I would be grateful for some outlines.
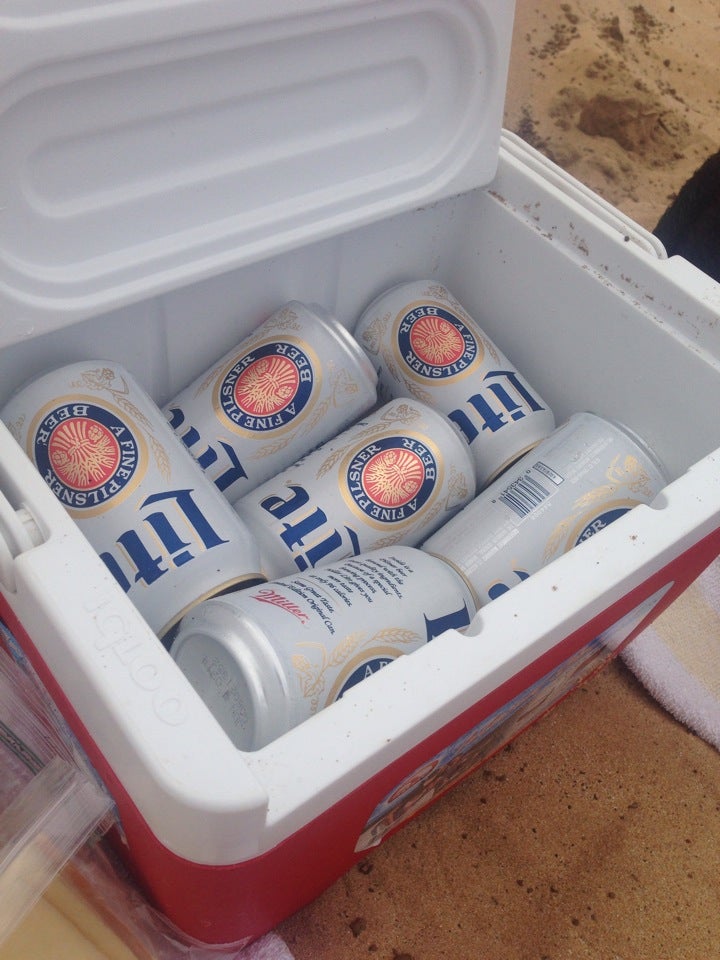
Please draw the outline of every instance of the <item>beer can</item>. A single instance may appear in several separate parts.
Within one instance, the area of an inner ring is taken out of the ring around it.
[[[410,396],[436,409],[453,421],[466,441],[474,459],[478,489],[483,487],[554,429],[556,420],[549,407],[444,285],[429,279],[398,284],[376,298],[363,312],[354,329],[354,335],[372,361],[378,374],[378,395],[382,401],[401,396]]]
[[[71,364],[45,374],[19,390],[2,410],[2,418],[55,494],[151,627],[162,639],[194,604],[225,589],[261,581],[259,550],[235,511],[203,473],[171,429],[159,408],[124,368],[109,361],[85,361]]]
[[[388,403],[234,503],[236,510],[259,544],[262,570],[267,579],[274,579],[375,549],[396,544],[416,545],[471,499],[475,491],[474,469],[467,446],[447,420],[425,405],[407,399]]]
[[[242,750],[256,750],[342,697],[351,687],[449,629],[461,630],[468,626],[476,610],[466,583],[448,565],[412,547],[393,547],[350,558],[339,563],[212,599],[196,607],[181,623],[170,653],[235,745]]]
[[[488,603],[554,559],[597,533],[637,505],[651,502],[668,481],[665,469],[645,443],[624,425],[584,412],[578,412],[481,493],[452,520],[423,543],[422,549],[451,563],[471,584],[479,604]]]
[[[203,469],[229,501],[237,499],[355,421],[376,403],[376,374],[366,354],[339,321],[318,305],[290,301],[264,321],[257,330],[179,393],[163,409],[171,425]]]

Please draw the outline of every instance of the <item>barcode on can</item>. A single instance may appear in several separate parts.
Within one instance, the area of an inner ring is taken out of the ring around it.
[[[550,496],[550,491],[537,480],[531,476],[526,474],[513,482],[501,493],[498,499],[516,513],[521,518],[526,516]]]

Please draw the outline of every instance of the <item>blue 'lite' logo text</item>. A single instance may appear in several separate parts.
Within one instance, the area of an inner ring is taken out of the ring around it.
[[[483,431],[497,432],[509,423],[521,420],[527,416],[545,409],[522,382],[518,374],[513,370],[489,371],[484,377],[482,390],[469,397],[466,402],[466,409],[458,409],[448,414],[449,418],[457,425],[470,445]]]
[[[116,540],[118,551],[103,551],[100,556],[126,593],[137,583],[150,585],[173,569],[186,565],[204,552],[228,542],[217,533],[194,500],[192,488],[165,491],[146,497],[139,507],[140,521],[136,527],[123,532]]]
[[[333,559],[342,559],[346,557],[359,555],[361,551],[358,535],[351,527],[345,526],[339,530],[335,528],[329,529],[328,515],[319,507],[310,507],[310,496],[306,489],[298,484],[287,484],[290,495],[286,500],[274,494],[261,500],[259,506],[276,521],[281,521],[275,529],[279,539],[291,553],[293,561],[298,570],[303,571]]]

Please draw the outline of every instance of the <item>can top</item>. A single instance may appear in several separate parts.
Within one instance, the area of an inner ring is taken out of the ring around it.
[[[283,669],[273,648],[271,640],[258,624],[239,607],[233,604],[231,593],[227,598],[219,597],[205,601],[183,619],[169,652],[205,703],[211,705],[211,711],[236,747],[241,750],[252,751],[270,742],[291,726],[288,713],[289,696]]]
[[[330,333],[334,336],[340,347],[348,356],[351,361],[360,369],[370,385],[376,387],[378,378],[376,370],[365,352],[352,334],[337,318],[321,305],[316,303],[305,304],[308,310],[317,315],[324,324]],[[296,301],[291,301],[291,305],[296,303],[300,307],[304,306]]]
[[[376,0],[372,3],[322,0],[227,3],[222,0],[140,0],[128,5],[39,4],[28,11],[20,0],[9,0],[3,7],[4,30],[0,32],[0,143],[13,146],[3,150],[3,216],[5,245],[0,258],[1,347],[237,267],[491,182],[497,167],[514,10],[513,0]]]
[[[631,442],[640,449],[647,460],[653,465],[662,481],[666,484],[670,482],[670,476],[666,467],[655,452],[653,448],[640,436],[623,422],[617,420],[613,418],[603,417],[591,411],[586,411],[584,415],[596,418],[610,425],[622,433]]]

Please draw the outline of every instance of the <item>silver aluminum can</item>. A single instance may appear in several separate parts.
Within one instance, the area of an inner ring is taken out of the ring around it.
[[[434,281],[422,280],[399,284],[377,298],[365,309],[354,329],[355,338],[366,351],[378,373],[378,395],[383,402],[392,397],[410,396],[433,407],[453,421],[465,439],[474,458],[478,490],[483,487],[555,428],[554,415],[548,406],[444,285]]]
[[[263,580],[257,546],[235,511],[203,473],[171,429],[159,408],[124,368],[107,361],[78,362],[45,374],[19,390],[2,410],[1,416],[60,502],[75,521],[150,626],[162,639],[194,604],[221,591]]]
[[[481,493],[450,522],[423,543],[422,549],[451,563],[470,583],[480,605],[496,598],[556,558],[595,534],[637,505],[651,502],[669,481],[662,465],[641,439],[624,426],[589,413],[577,413]]]
[[[262,572],[270,580],[389,545],[419,543],[471,499],[475,491],[474,467],[467,446],[447,420],[425,405],[407,399],[388,403],[233,504],[236,510],[259,544]]]
[[[178,394],[163,409],[172,426],[210,478],[229,501],[237,499],[355,421],[376,403],[376,374],[366,354],[340,322],[319,306],[290,301],[266,320],[256,330]]]
[[[449,629],[464,630],[476,611],[468,586],[449,566],[415,548],[397,547],[376,551],[329,566],[216,598],[199,605],[182,621],[170,653],[235,745],[242,750],[255,750],[342,697],[355,684]]]

